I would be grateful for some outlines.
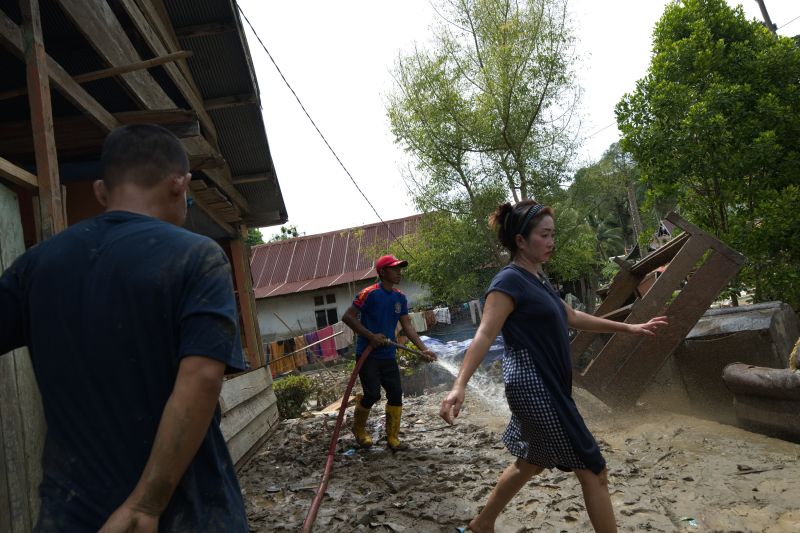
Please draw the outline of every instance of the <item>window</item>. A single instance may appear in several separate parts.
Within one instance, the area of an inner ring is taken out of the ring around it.
[[[314,296],[315,316],[316,323],[318,328],[323,328],[329,325],[336,324],[339,320],[338,315],[338,311],[336,307],[336,301],[335,294],[328,294],[323,296],[323,295]]]

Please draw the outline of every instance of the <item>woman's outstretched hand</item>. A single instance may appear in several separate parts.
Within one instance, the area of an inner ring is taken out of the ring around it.
[[[639,335],[656,336],[656,330],[660,327],[668,326],[667,316],[659,316],[651,319],[648,322],[640,324],[630,324],[629,333]]]
[[[440,409],[440,415],[447,423],[452,425],[456,417],[458,417],[460,410],[465,398],[465,390],[461,387],[454,387],[443,400]]]

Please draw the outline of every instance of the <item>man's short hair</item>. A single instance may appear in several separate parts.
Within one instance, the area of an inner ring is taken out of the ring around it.
[[[112,188],[124,182],[130,182],[146,188],[154,186],[171,174],[185,174],[189,172],[189,159],[179,139],[165,128],[152,124],[131,124],[116,128],[105,139],[102,150],[103,180],[107,188]]]

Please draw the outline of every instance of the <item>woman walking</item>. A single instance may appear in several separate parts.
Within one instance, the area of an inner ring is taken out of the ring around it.
[[[512,262],[497,273],[488,289],[482,321],[466,355],[451,391],[442,402],[440,414],[449,424],[457,417],[464,400],[467,383],[485,356],[491,344],[502,329],[505,346],[503,369],[506,396],[513,417],[502,437],[508,449],[517,459],[505,469],[483,509],[469,524],[469,529],[475,533],[493,532],[496,519],[515,494],[535,475],[546,469],[557,468],[575,473],[580,482],[588,514],[596,532],[616,532],[616,524],[607,485],[607,473],[605,461],[594,438],[587,428],[571,396],[572,380],[568,327],[589,331],[653,335],[658,327],[667,325],[666,317],[656,317],[643,324],[628,324],[602,319],[573,309],[562,301],[542,273],[542,264],[549,260],[554,250],[555,228],[552,209],[531,199],[513,205],[507,203],[499,206],[489,220],[497,232],[500,243],[510,252]]]

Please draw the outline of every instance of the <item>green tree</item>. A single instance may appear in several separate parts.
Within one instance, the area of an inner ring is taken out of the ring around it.
[[[273,242],[285,240],[298,237],[301,235],[298,231],[296,225],[288,225],[286,226],[281,226],[279,229],[279,233],[274,234],[270,237],[268,242]]]
[[[430,285],[436,294],[453,296],[466,290],[473,296],[483,292],[482,275],[466,274],[496,267],[506,261],[486,221],[497,203],[531,197],[546,202],[559,193],[573,149],[572,116],[577,93],[574,84],[572,46],[573,38],[566,21],[565,0],[454,0],[437,4],[443,20],[433,31],[432,44],[400,57],[394,72],[395,89],[390,96],[387,110],[395,140],[405,149],[411,161],[406,179],[416,206],[425,213],[436,213],[436,228],[426,235],[431,239],[416,253],[419,272],[428,272],[431,280],[441,279],[442,286]],[[465,276],[472,280],[468,289],[447,288]]]
[[[247,245],[252,247],[257,245],[264,244],[263,236],[260,230],[256,228],[248,228],[248,232],[245,241]]]
[[[777,213],[774,202],[795,196],[800,174],[800,51],[794,40],[774,35],[755,20],[746,20],[741,7],[730,8],[724,0],[686,0],[668,5],[654,32],[653,54],[647,75],[637,83],[635,92],[625,95],[616,107],[619,128],[623,132],[622,147],[633,154],[640,167],[650,203],[670,198],[680,211],[702,227],[746,254],[748,259],[739,281],[754,285],[757,299],[780,298],[798,308],[800,301],[800,284],[788,288],[775,273],[796,270],[800,257],[793,243],[797,242],[796,223],[800,213],[796,207]]]

